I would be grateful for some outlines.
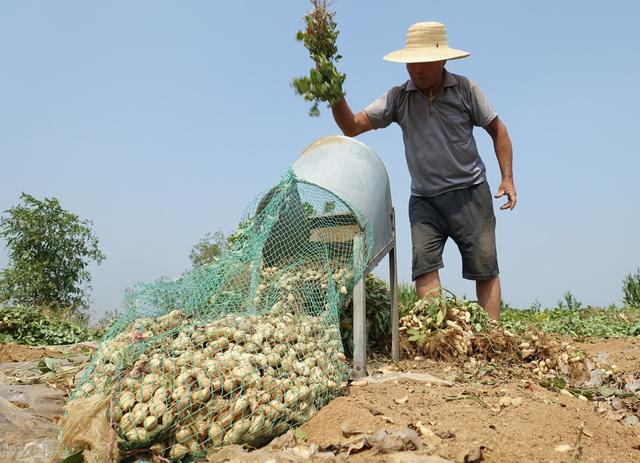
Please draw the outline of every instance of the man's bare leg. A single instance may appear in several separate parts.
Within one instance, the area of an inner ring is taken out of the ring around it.
[[[417,277],[415,281],[416,291],[419,299],[422,299],[426,294],[431,293],[434,295],[438,295],[440,291],[433,291],[441,286],[438,269],[424,274]]]
[[[498,320],[500,316],[501,293],[501,289],[499,276],[486,280],[482,280],[476,281],[476,290],[478,302],[487,312],[491,319]]]

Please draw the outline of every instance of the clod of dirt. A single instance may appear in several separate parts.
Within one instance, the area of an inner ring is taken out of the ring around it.
[[[350,385],[355,387],[366,386],[369,382],[367,378],[364,378],[359,380],[353,381],[350,384]]]
[[[356,435],[360,435],[367,434],[371,432],[371,430],[367,429],[357,428],[348,423],[343,423],[341,426],[341,431],[343,436],[346,437],[350,437]]]
[[[436,431],[435,434],[442,439],[452,439],[456,437],[455,433],[448,431]]]
[[[421,421],[417,421],[414,425],[410,425],[411,428],[416,430],[418,432],[420,436],[427,437],[434,437],[436,436],[434,432],[428,427],[424,425]]]
[[[377,416],[382,415],[382,412],[375,408],[369,405],[364,405],[365,407],[373,416]]]
[[[480,463],[483,459],[483,452],[484,446],[479,446],[481,447],[477,447],[467,450],[463,450],[458,456],[456,460],[457,463]]]
[[[574,450],[574,447],[570,446],[572,445],[564,444],[560,444],[554,448],[555,451],[563,453],[569,452]]]
[[[621,423],[627,426],[636,426],[640,424],[640,419],[638,416],[634,415],[629,415],[622,420]]]
[[[522,397],[516,397],[514,398],[506,396],[499,399],[499,406],[502,407],[514,406],[515,407],[522,405],[523,399]]]
[[[606,375],[603,369],[598,368],[590,370],[590,377],[588,381],[584,383],[585,386],[592,387],[599,387],[603,385],[603,380]]]
[[[626,384],[625,389],[626,389],[630,392],[637,393],[635,392],[640,392],[640,379],[633,381]]]
[[[617,398],[616,398],[612,400],[611,401],[611,405],[614,410],[619,411],[623,409],[623,404],[621,400]]]

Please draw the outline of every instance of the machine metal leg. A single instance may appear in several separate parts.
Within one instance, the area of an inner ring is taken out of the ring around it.
[[[366,311],[366,299],[364,279],[361,279],[354,288],[353,299],[353,335],[354,345],[353,360],[354,378],[360,378],[367,375],[366,365],[367,353]]]
[[[366,288],[363,274],[363,278],[357,282],[353,290],[353,340],[354,344],[353,359],[353,378],[361,378],[367,375],[366,365],[367,353],[366,310]],[[362,235],[359,235],[354,238],[354,256],[359,256],[362,250]]]
[[[390,285],[391,307],[391,320],[392,342],[392,359],[397,362],[400,358],[399,339],[399,318],[397,298],[397,272],[396,249],[395,244],[389,253],[389,273]]]

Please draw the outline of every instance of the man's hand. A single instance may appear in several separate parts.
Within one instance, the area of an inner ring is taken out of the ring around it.
[[[501,181],[501,182],[496,195],[495,194],[495,198],[499,198],[506,195],[508,200],[507,203],[503,204],[500,208],[502,211],[507,209],[512,210],[515,208],[517,200],[517,195],[513,179],[505,179]]]

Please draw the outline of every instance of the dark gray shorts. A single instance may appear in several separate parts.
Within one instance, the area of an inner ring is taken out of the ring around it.
[[[463,278],[473,280],[483,280],[493,278],[499,274],[495,240],[495,218],[491,193],[487,182],[465,188],[451,191],[432,197],[411,196],[409,203],[409,213],[411,228],[413,253],[412,276],[413,280],[425,273],[443,268],[442,255],[446,240],[449,236],[455,241],[461,253],[463,266],[462,273]]]

